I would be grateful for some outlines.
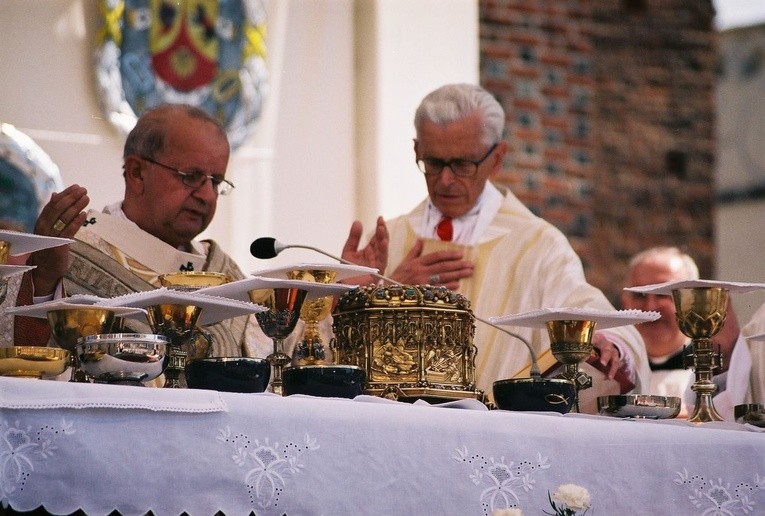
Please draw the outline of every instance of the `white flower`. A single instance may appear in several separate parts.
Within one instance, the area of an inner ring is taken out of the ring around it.
[[[583,510],[589,508],[591,504],[590,495],[586,488],[573,484],[563,484],[558,487],[557,491],[552,494],[552,499],[556,502],[564,505],[568,508],[575,511]]]
[[[521,509],[517,508],[505,508],[501,509],[494,509],[491,516],[523,516]]]

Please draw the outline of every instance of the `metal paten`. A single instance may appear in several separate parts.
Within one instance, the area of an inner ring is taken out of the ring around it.
[[[483,399],[483,392],[475,388],[475,360],[477,350],[473,343],[475,327],[469,301],[463,296],[445,288],[426,285],[394,285],[387,288],[371,285],[350,290],[341,297],[334,314],[333,328],[335,335],[335,362],[359,366],[367,372],[366,394],[395,399],[421,399],[439,401],[468,398]]]
[[[727,308],[729,293],[728,289],[713,287],[673,289],[672,294],[676,310],[676,320],[682,333],[692,340],[691,350],[684,349],[684,363],[695,370],[695,380],[691,387],[696,394],[695,408],[688,421],[694,423],[724,421],[714,407],[712,396],[718,387],[712,382],[713,371],[723,365],[721,352],[713,350],[712,339],[722,328],[727,315]]]
[[[282,374],[284,367],[290,363],[291,357],[284,352],[284,341],[294,330],[300,316],[301,310],[308,292],[307,290],[297,288],[279,287],[271,289],[254,289],[248,292],[252,302],[267,307],[267,311],[256,313],[255,317],[264,333],[273,340],[273,352],[265,358],[271,363],[273,370],[272,379],[272,386],[273,392],[279,395],[284,395]]]
[[[591,342],[596,323],[589,320],[550,320],[546,324],[550,341],[550,348],[553,355],[560,363],[564,364],[565,370],[559,376],[574,383],[576,393],[572,412],[580,412],[579,405],[579,391],[592,387],[592,376],[579,370],[579,364],[588,359],[594,349]]]
[[[643,419],[668,419],[677,417],[681,409],[681,398],[677,397],[638,394],[636,395],[617,395],[601,396],[597,398],[597,403],[599,414],[613,417]]]
[[[88,382],[87,378],[80,368],[79,360],[76,348],[79,339],[83,337],[111,332],[116,317],[112,310],[93,306],[84,306],[80,308],[73,308],[52,310],[47,313],[47,317],[54,339],[58,346],[70,352],[71,382]]]
[[[141,382],[155,379],[162,373],[167,364],[167,351],[168,338],[161,335],[149,334],[116,333],[108,334],[92,335],[79,339],[77,350],[82,370],[98,383],[109,383],[142,386]]]

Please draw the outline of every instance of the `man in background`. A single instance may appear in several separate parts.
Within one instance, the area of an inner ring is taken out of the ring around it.
[[[672,296],[637,293],[624,290],[621,301],[623,308],[658,312],[662,315],[657,320],[640,324],[636,326],[644,341],[652,374],[651,382],[646,394],[669,396],[687,397],[687,388],[693,382],[694,374],[692,369],[685,369],[683,354],[685,346],[690,344],[690,339],[681,332],[675,317],[676,310]],[[699,279],[698,267],[692,257],[675,247],[653,247],[640,252],[631,258],[623,287],[631,287],[658,284],[673,281],[695,280]],[[723,367],[714,378],[720,392],[725,388],[725,376],[739,331],[736,316],[729,301],[726,320],[722,330],[714,337],[713,342],[718,345],[723,356]]]

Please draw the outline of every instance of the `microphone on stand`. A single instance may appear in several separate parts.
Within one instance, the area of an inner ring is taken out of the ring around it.
[[[250,247],[250,251],[253,256],[260,259],[267,259],[274,258],[284,250],[290,248],[300,248],[314,251],[347,265],[358,265],[314,247],[296,244],[284,244],[271,237],[261,237],[253,241]],[[497,330],[513,337],[521,341],[527,348],[531,357],[531,362],[530,377],[536,377],[541,376],[535,352],[528,341],[519,335],[478,316],[473,312],[473,318]],[[399,285],[402,283],[375,272],[370,272],[370,274],[378,278],[395,285]]]

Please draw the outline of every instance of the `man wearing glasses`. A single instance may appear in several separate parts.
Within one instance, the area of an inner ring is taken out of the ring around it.
[[[213,240],[197,241],[196,237],[207,228],[215,213],[219,196],[227,195],[235,186],[225,178],[230,149],[226,134],[217,121],[201,109],[184,105],[164,105],[145,112],[128,136],[123,151],[124,200],[106,207],[103,211],[85,210],[89,201],[85,188],[75,184],[53,195],[39,216],[35,228],[36,234],[76,239],[73,244],[36,252],[31,257],[29,263],[38,267],[28,274],[19,304],[48,299],[56,295],[91,294],[108,297],[157,288],[159,274],[188,270],[222,272],[234,280],[246,277],[233,261]],[[213,356],[266,356],[269,351],[268,339],[263,335],[253,317],[238,317],[204,328],[213,335]],[[41,320],[17,318],[16,335],[26,334],[16,342],[29,342],[30,335],[36,335],[39,344],[44,344],[48,338],[47,323]],[[40,326],[33,329],[36,320]]]
[[[478,86],[463,84],[445,85],[428,94],[417,109],[414,120],[416,135],[414,146],[416,164],[426,181],[429,197],[409,213],[387,222],[389,243],[387,275],[404,284],[428,284],[441,285],[467,296],[476,315],[485,318],[546,308],[579,307],[614,310],[601,291],[586,282],[580,260],[562,233],[549,223],[534,215],[510,192],[502,192],[488,180],[501,170],[508,145],[502,138],[506,114],[493,96]],[[628,390],[632,385],[647,387],[650,373],[642,340],[633,326],[596,332],[593,341],[600,353],[600,364],[609,379],[619,376],[629,378],[621,390]],[[476,369],[478,387],[490,394],[493,381],[514,376],[530,359],[523,344],[493,328],[477,323],[475,339],[478,350]],[[550,347],[545,329],[511,328],[528,339],[539,354]],[[361,227],[355,222],[343,256],[349,259],[358,242]]]

